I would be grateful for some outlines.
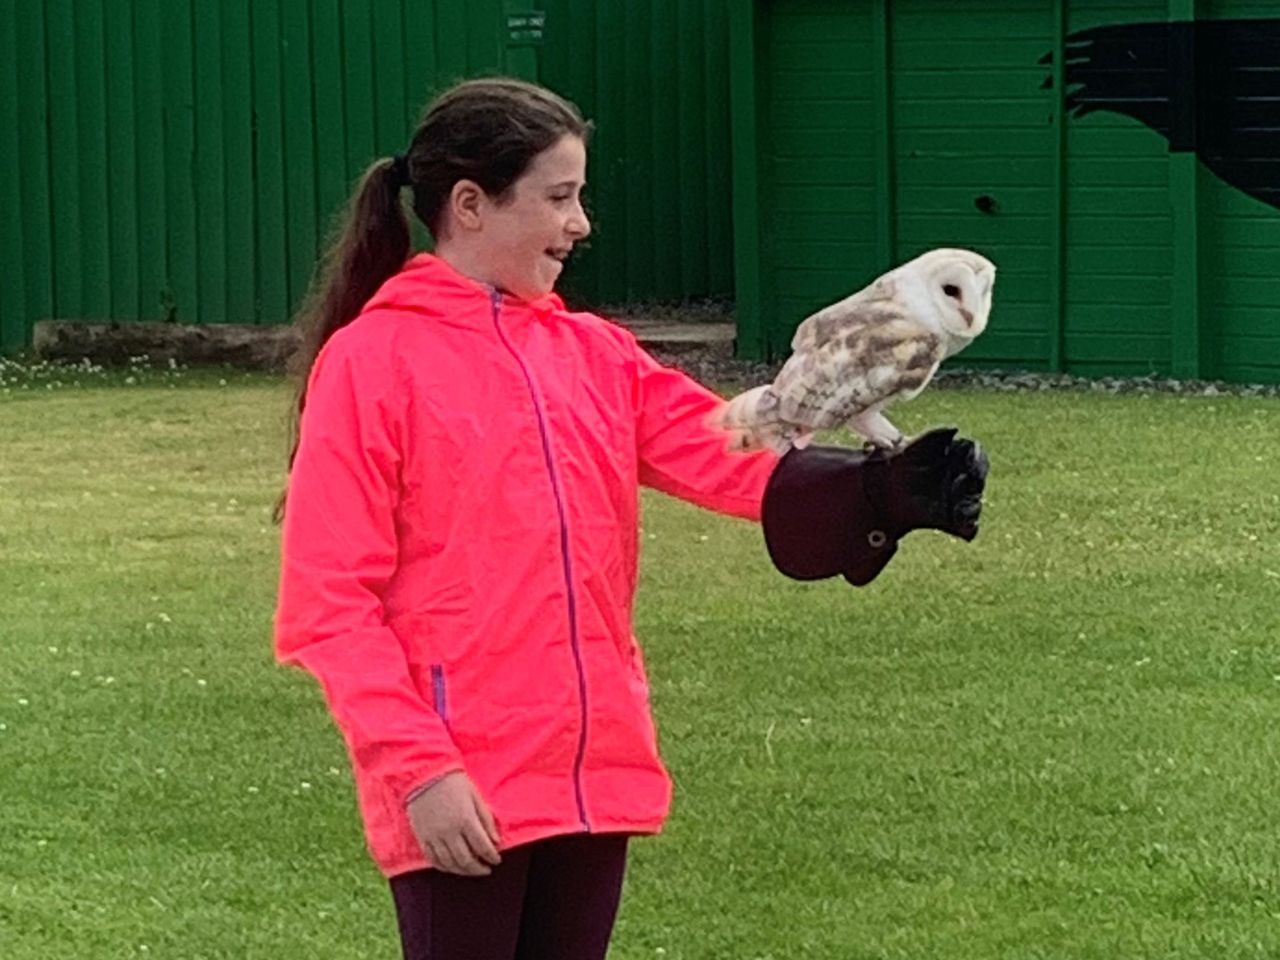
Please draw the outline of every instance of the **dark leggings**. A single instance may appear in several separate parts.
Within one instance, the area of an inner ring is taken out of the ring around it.
[[[551,838],[503,851],[501,863],[486,877],[465,877],[434,870],[419,870],[390,879],[405,960],[604,960],[618,909],[625,868],[627,836],[582,834]]]

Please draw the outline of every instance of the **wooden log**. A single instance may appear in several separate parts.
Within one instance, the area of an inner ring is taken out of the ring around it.
[[[265,326],[226,324],[194,325],[138,322],[120,323],[96,323],[60,320],[37,321],[33,330],[33,350],[38,357],[48,360],[78,362],[84,359],[106,366],[127,364],[134,357],[146,356],[153,364],[175,362],[189,366],[224,365],[254,370],[283,371],[299,337],[294,326]],[[657,320],[628,317],[616,321],[629,328],[648,349],[672,354],[713,347],[730,353],[736,331],[731,323],[681,323],[664,318]]]
[[[245,369],[282,371],[297,342],[297,330],[292,326],[264,326],[231,324],[197,325],[134,322],[117,324],[54,320],[38,321],[33,328],[33,352],[42,359],[78,362],[83,359],[102,365],[119,365],[144,355],[153,363],[175,362],[189,366],[226,365]]]

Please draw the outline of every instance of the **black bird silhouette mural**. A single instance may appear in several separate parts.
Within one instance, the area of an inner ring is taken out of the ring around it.
[[[1070,115],[1078,118],[1097,111],[1110,111],[1134,118],[1166,138],[1171,152],[1194,152],[1213,174],[1253,197],[1280,210],[1280,19],[1240,19],[1230,20],[1149,22],[1108,25],[1079,31],[1067,36],[1064,51],[1065,104]],[[1038,62],[1053,63],[1052,52]],[[1043,85],[1051,88],[1052,76]]]

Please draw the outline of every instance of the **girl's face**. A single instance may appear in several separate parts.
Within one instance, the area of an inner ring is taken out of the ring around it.
[[[581,192],[585,184],[586,152],[584,141],[573,135],[566,135],[534,158],[523,175],[513,184],[506,202],[500,204],[481,193],[478,199],[479,229],[477,239],[487,278],[501,289],[529,301],[551,292],[575,243],[590,235],[590,224],[581,204]]]

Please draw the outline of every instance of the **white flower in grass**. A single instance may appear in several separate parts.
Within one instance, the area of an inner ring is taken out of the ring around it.
[[[254,794],[258,794],[260,791],[258,787],[253,785],[251,785],[247,788],[247,792]]]
[[[81,675],[81,671],[74,669],[70,671],[70,675],[74,678],[79,678]]]
[[[207,686],[207,680],[203,678],[198,678],[196,682],[198,686],[205,687]]]
[[[302,781],[300,785],[303,790],[309,790],[312,788],[312,784],[306,781]]]
[[[17,698],[17,703],[21,706],[29,706],[29,700],[24,697]]]

